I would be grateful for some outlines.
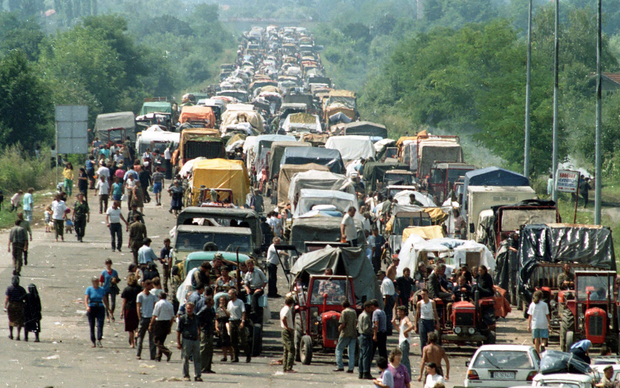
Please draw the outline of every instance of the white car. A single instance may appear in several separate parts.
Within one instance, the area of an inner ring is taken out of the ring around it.
[[[466,363],[468,367],[466,379],[464,381],[464,387],[490,387],[497,388],[512,387],[518,385],[526,385],[533,381],[539,370],[540,357],[533,346],[515,345],[483,345],[475,353],[470,362]]]
[[[591,375],[562,373],[560,374],[552,374],[544,375],[540,374],[535,377],[532,384],[532,387],[570,388],[594,388],[595,384],[594,378]]]

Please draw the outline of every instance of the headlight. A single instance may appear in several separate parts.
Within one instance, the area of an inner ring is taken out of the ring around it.
[[[461,327],[456,327],[455,326],[454,331],[456,334],[460,334],[462,331]]]
[[[475,328],[471,327],[468,329],[468,333],[471,335],[473,335],[475,332]]]

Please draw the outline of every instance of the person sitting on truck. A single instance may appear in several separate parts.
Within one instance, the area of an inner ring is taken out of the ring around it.
[[[477,281],[477,285],[479,292],[480,299],[481,298],[494,296],[494,290],[493,286],[494,286],[493,280],[487,269],[483,264],[479,268],[479,275]]]
[[[429,292],[429,296],[432,300],[437,298],[441,299],[446,303],[451,302],[451,295],[445,288],[441,286],[441,282],[440,278],[444,276],[446,268],[445,264],[442,263],[437,265],[431,274],[429,275],[427,285],[426,283],[426,288]]]
[[[565,290],[574,289],[574,285],[575,277],[571,270],[571,266],[566,262],[563,266],[563,272],[559,274],[557,280],[558,286],[561,290]]]

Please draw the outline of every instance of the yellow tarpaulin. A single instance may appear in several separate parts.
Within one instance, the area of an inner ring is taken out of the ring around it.
[[[427,137],[428,135],[426,130],[423,130],[416,135],[414,136],[404,137],[400,137],[397,142],[396,145],[396,146],[400,148],[402,144],[406,141],[412,140],[413,141],[417,140],[418,137]]]
[[[444,212],[441,208],[425,208],[424,211],[429,214],[433,223],[434,224],[438,224],[443,223],[448,216],[448,214]]]
[[[427,240],[445,237],[443,231],[442,225],[433,225],[431,226],[425,226],[417,227],[419,226],[408,227],[403,230],[402,241],[405,242],[411,234],[415,234]]]
[[[233,193],[233,202],[239,206],[244,206],[250,187],[250,182],[244,162],[237,160],[215,159],[197,161],[193,167],[193,176],[190,184],[192,191],[192,204],[197,205],[198,198],[201,186],[210,189],[230,189]]]

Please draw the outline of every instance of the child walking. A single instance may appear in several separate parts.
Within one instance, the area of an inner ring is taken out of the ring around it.
[[[227,354],[230,354],[231,360],[234,359],[231,344],[231,340],[226,325],[229,320],[230,314],[227,309],[228,298],[225,296],[220,296],[218,303],[218,307],[216,313],[216,321],[217,319],[216,331],[219,337],[219,345],[222,349],[223,353],[223,358],[220,360],[223,362],[227,361]]]

